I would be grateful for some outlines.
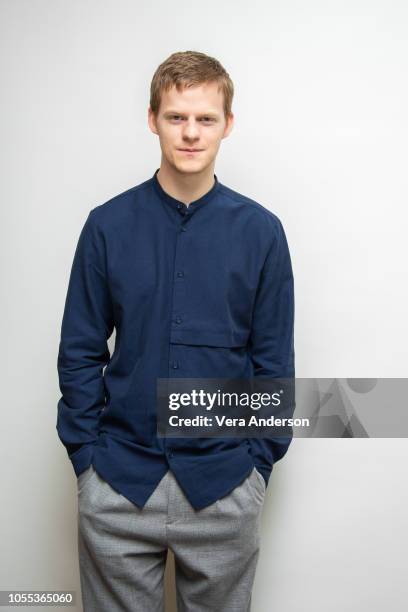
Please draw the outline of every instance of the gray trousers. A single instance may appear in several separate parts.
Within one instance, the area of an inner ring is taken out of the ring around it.
[[[178,612],[248,612],[251,608],[251,594],[260,547],[259,527],[265,492],[265,481],[255,467],[250,475],[229,494],[200,510],[193,509],[170,469],[165,475],[142,510],[114,490],[96,471],[92,465],[78,477],[78,542],[80,577],[84,612],[164,612],[164,573],[168,547],[174,552],[177,602]]]

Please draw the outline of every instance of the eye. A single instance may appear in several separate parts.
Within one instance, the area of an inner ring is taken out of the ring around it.
[[[214,122],[215,120],[214,118],[210,117],[203,117],[202,120],[207,123]]]

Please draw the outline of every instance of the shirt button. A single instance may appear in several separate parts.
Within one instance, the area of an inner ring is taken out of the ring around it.
[[[182,321],[181,317],[176,317],[175,321],[176,321],[177,324],[180,324]]]
[[[169,458],[171,458],[175,455],[174,454],[173,452],[169,452],[168,455]]]
[[[183,271],[179,271],[177,274],[178,277],[182,277],[184,276],[184,272]]]
[[[181,229],[182,232],[186,232],[187,231],[186,227],[183,226]]]
[[[179,365],[177,361],[174,361],[172,365],[173,369],[178,369]]]
[[[181,204],[177,204],[177,209],[181,210],[180,209],[182,208]]]

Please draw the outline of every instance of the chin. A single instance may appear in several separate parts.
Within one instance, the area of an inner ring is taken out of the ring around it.
[[[179,159],[172,164],[176,170],[182,173],[188,174],[192,174],[202,172],[208,165],[208,163],[205,163],[201,160],[187,160],[181,163]]]

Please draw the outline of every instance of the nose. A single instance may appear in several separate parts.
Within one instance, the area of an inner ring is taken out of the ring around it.
[[[199,139],[199,130],[194,118],[189,118],[185,123],[183,127],[183,139],[190,142],[195,141]]]

